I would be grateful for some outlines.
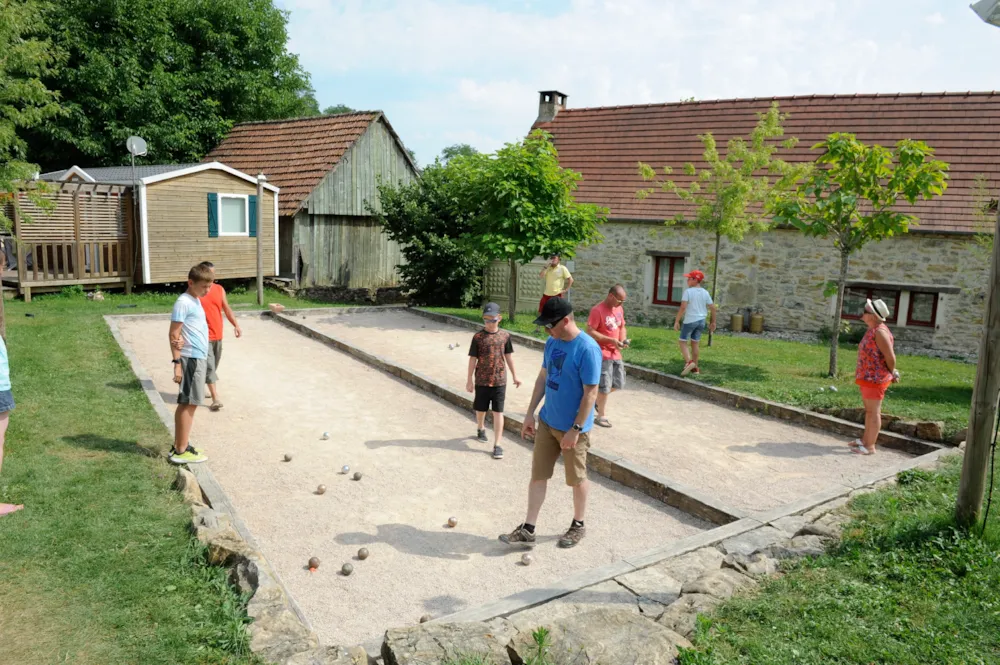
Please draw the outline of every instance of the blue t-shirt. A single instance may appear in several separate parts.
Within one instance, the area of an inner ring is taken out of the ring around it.
[[[570,342],[549,338],[545,345],[543,363],[546,373],[546,386],[544,402],[539,418],[556,431],[570,431],[577,416],[583,395],[584,385],[599,385],[602,360],[601,348],[590,335],[581,333]],[[593,427],[594,409],[592,408],[581,431],[588,432]]]
[[[689,288],[685,290],[682,296],[682,302],[688,302],[683,322],[686,324],[706,319],[708,314],[708,306],[713,303],[710,293],[701,286]]]
[[[181,356],[186,358],[207,359],[208,347],[208,329],[207,320],[203,309],[198,299],[184,293],[177,300],[172,310],[171,321],[182,323],[182,336],[184,344],[181,350]]]
[[[11,390],[8,356],[6,345],[2,337],[0,337],[0,391],[7,391]]]

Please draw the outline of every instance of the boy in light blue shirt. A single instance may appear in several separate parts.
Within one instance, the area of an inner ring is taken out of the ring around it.
[[[15,406],[11,390],[7,350],[4,340],[0,336],[0,466],[2,466],[3,452],[6,432],[9,422],[9,415]],[[19,504],[0,503],[0,517],[18,511],[24,507]]]
[[[169,337],[174,369],[174,382],[180,385],[175,414],[175,442],[169,456],[171,462],[177,464],[201,463],[208,459],[189,444],[194,415],[205,396],[209,345],[207,320],[199,299],[207,294],[214,280],[211,269],[202,263],[189,270],[187,291],[179,296],[172,310]]]
[[[685,364],[680,376],[686,376],[691,373],[700,374],[698,366],[700,337],[706,326],[713,333],[716,328],[716,320],[717,308],[713,301],[709,292],[701,286],[705,276],[701,270],[694,270],[686,274],[688,288],[684,292],[674,325],[674,330],[680,330],[679,345]],[[710,311],[711,315],[710,322],[705,326]],[[687,347],[690,343],[690,353]]]

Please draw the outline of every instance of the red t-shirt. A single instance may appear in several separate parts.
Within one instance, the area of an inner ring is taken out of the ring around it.
[[[225,290],[219,283],[213,283],[207,295],[200,299],[206,318],[209,331],[209,341],[221,341],[223,337],[223,304],[225,297]]]
[[[587,325],[600,334],[618,339],[620,330],[625,324],[623,308],[619,306],[612,308],[607,305],[605,301],[600,301],[590,312]],[[615,343],[607,344],[599,341],[602,353],[602,358],[606,360],[617,360],[622,358],[620,350]]]

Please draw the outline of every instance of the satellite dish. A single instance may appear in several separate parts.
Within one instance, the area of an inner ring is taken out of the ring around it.
[[[143,156],[147,154],[147,145],[144,139],[138,136],[130,136],[126,142],[126,148],[133,157],[138,156]]]

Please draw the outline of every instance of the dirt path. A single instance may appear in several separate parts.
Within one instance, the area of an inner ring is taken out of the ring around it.
[[[269,321],[242,318],[244,337],[236,341],[228,328],[219,386],[225,408],[217,413],[199,409],[192,439],[210,458],[210,467],[248,527],[325,644],[355,644],[379,640],[385,628],[416,622],[422,614],[444,615],[531,588],[697,533],[709,525],[604,479],[598,479],[590,497],[587,540],[575,550],[557,550],[554,541],[572,518],[571,495],[561,481],[552,483],[539,527],[540,541],[532,567],[519,566],[520,553],[510,553],[495,537],[523,520],[531,451],[511,439],[505,442],[506,458],[497,462],[488,455],[491,447],[468,438],[475,428],[469,416],[381,372]],[[176,400],[163,320],[123,321],[120,329],[169,405]],[[339,473],[345,463],[365,474],[358,483]],[[312,575],[304,569],[310,556],[321,558],[321,569]],[[356,570],[350,578],[336,574],[344,562],[352,562]],[[361,545],[372,551],[367,562],[352,560]],[[444,527],[452,514],[460,520],[455,530]],[[328,488],[322,497],[313,493],[321,482]],[[323,431],[330,431],[331,440],[320,441]],[[286,452],[293,456],[291,463],[281,461]],[[377,341],[394,334],[386,330]]]
[[[622,456],[657,473],[703,491],[729,505],[749,511],[767,510],[850,479],[865,476],[909,458],[904,454],[882,448],[877,456],[864,457],[850,454],[843,437],[728,408],[640,380],[628,378],[626,390],[611,395],[607,414],[613,425],[611,429],[594,428],[594,446]],[[304,321],[311,326],[429,376],[458,390],[465,390],[468,348],[472,334],[470,330],[436,322],[402,310],[347,314],[313,313]],[[506,410],[523,415],[530,400],[531,387],[541,365],[542,353],[516,344],[514,358],[523,387],[515,390],[509,379]]]

